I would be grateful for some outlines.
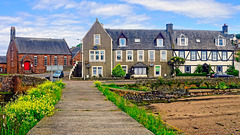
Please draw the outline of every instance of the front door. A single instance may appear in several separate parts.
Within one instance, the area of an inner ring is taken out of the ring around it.
[[[30,70],[30,62],[28,61],[26,62],[24,62],[24,70]]]

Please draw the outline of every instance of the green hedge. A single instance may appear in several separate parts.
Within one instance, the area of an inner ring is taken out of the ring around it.
[[[239,76],[239,71],[237,70],[233,70],[233,72],[227,72],[228,76],[229,75]]]
[[[44,82],[46,83],[40,85],[35,88],[28,90],[26,94],[18,96],[16,100],[14,101],[9,102],[6,106],[2,108],[2,112],[5,118],[1,120],[1,134],[25,134],[45,116],[48,115],[52,115],[54,112],[54,105],[59,101],[61,97],[62,89],[63,88],[65,84],[60,81],[58,82],[53,83],[49,81]]]
[[[175,76],[207,76],[207,73],[203,72],[204,73],[179,73]]]

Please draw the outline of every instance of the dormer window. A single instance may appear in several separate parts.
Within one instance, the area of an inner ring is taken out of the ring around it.
[[[141,39],[140,41],[140,38],[135,38],[134,41],[136,43],[140,43]]]
[[[119,38],[119,46],[126,46],[126,38]]]
[[[225,46],[225,42],[226,40],[220,35],[219,34],[218,39],[215,39],[215,44],[218,46]]]
[[[157,47],[163,47],[163,39],[158,38],[157,41]]]
[[[183,34],[181,34],[177,39],[177,44],[183,46],[187,46],[188,44],[188,38]]]
[[[94,34],[94,45],[100,45],[100,34]]]

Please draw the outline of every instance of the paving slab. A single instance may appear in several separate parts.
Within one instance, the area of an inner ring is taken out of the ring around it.
[[[106,98],[97,88],[93,87],[93,82],[79,81],[63,81],[66,83],[66,87],[63,91],[61,100],[57,104],[55,108],[59,110],[55,112],[53,116],[48,117],[44,117],[39,123],[28,132],[28,135],[152,135],[154,134],[140,124],[124,112],[120,110],[111,102],[105,99]]]

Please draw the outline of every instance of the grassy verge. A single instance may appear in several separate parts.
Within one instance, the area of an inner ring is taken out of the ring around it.
[[[155,134],[158,135],[171,135],[176,133],[177,132],[172,129],[170,129],[166,128],[166,126],[162,121],[160,116],[159,114],[157,118],[155,115],[148,111],[142,108],[139,108],[137,105],[133,104],[122,97],[115,93],[110,91],[109,88],[106,88],[101,85],[101,82],[96,81],[94,83],[99,90],[106,96],[108,100],[112,101],[117,107],[129,115],[144,126]]]
[[[60,81],[58,82],[53,83],[49,81],[45,82],[45,83],[38,86],[27,91],[27,94],[18,96],[17,100],[9,102],[6,106],[2,108],[2,112],[3,118],[1,121],[1,134],[27,134],[28,131],[34,126],[46,115],[52,115],[54,112],[54,105],[59,101],[61,97],[62,89],[63,88],[65,84]]]

